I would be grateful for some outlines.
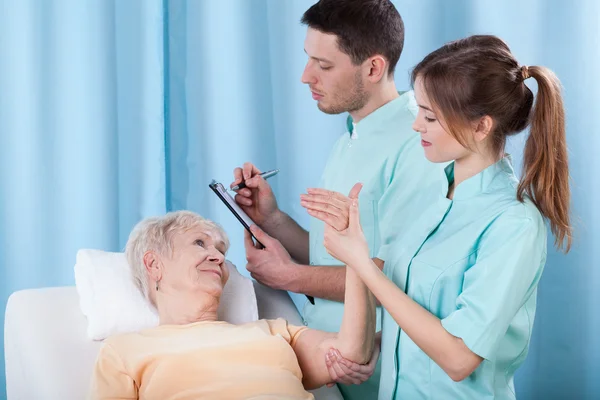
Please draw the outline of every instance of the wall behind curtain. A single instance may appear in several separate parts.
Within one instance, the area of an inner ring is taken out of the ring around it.
[[[164,100],[163,3],[157,0],[129,1],[65,1],[0,0],[0,294],[2,314],[9,294],[18,289],[74,284],[73,271],[76,251],[80,248],[97,248],[116,251],[122,249],[133,224],[143,216],[165,212]],[[4,373],[1,373],[2,396],[4,396]]]
[[[212,178],[229,185],[233,168],[250,159],[262,169],[281,168],[281,174],[271,179],[281,207],[306,227],[309,220],[298,203],[298,194],[317,183],[331,144],[344,132],[344,117],[321,114],[300,79],[306,58],[303,48],[305,29],[298,21],[312,0],[140,0],[134,1],[0,0],[0,297],[3,308],[10,292],[25,288],[74,284],[72,268],[76,250],[85,247],[121,251],[132,226],[141,218],[187,207],[221,223],[231,235],[232,245],[229,257],[244,273],[243,236],[239,224],[206,188]],[[524,399],[598,398],[600,394],[600,314],[593,309],[600,299],[595,289],[600,282],[595,246],[600,218],[593,205],[600,194],[592,176],[600,171],[594,152],[600,143],[594,118],[600,111],[598,79],[591,79],[600,61],[598,47],[600,6],[594,0],[566,1],[486,1],[396,0],[406,26],[406,41],[395,79],[400,90],[408,89],[408,72],[424,55],[450,40],[474,33],[493,33],[505,38],[522,64],[550,66],[564,84],[573,184],[574,213],[577,225],[575,248],[566,256],[551,250],[540,286],[537,316],[529,359],[517,376],[517,394]],[[516,163],[520,163],[525,134],[508,144]]]

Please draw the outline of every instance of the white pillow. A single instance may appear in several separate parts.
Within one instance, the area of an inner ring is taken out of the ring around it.
[[[79,295],[80,307],[88,322],[87,336],[93,340],[102,340],[113,334],[132,332],[158,325],[158,316],[153,306],[144,297],[135,285],[124,253],[118,253],[87,249],[78,250],[74,271],[77,291]],[[252,281],[239,273],[234,265],[226,261],[230,274],[229,279],[224,288],[218,312],[219,320],[237,324],[258,320],[258,312],[256,298]]]

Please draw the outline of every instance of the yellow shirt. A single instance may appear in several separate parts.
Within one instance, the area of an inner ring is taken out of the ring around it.
[[[283,319],[271,320],[262,320],[242,325],[233,325],[226,322],[199,322],[187,325],[164,325],[137,333],[118,335],[107,339],[101,349],[95,366],[90,399],[155,399],[159,400],[218,399],[272,399],[307,400],[315,398],[302,386],[302,373],[293,348],[299,335],[307,328],[291,326]]]

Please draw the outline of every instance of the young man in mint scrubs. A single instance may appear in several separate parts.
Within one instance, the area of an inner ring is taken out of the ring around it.
[[[398,93],[394,80],[394,71],[403,48],[404,26],[400,14],[389,0],[322,0],[307,9],[301,21],[308,26],[304,49],[309,57],[301,80],[308,85],[320,110],[329,114],[349,113],[346,133],[339,138],[332,149],[319,186],[327,190],[347,194],[356,182],[364,184],[360,194],[360,220],[371,250],[371,256],[380,268],[384,268],[390,246],[416,216],[409,214],[407,205],[418,191],[425,187],[437,186],[442,197],[448,188],[442,166],[431,163],[424,158],[419,135],[411,127],[418,111],[413,92]],[[270,287],[307,295],[306,302],[298,308],[305,322],[311,328],[334,332],[339,330],[343,312],[345,267],[327,253],[323,245],[324,223],[312,217],[309,233],[278,208],[275,198],[267,181],[256,175],[260,173],[253,164],[247,163],[241,168],[235,168],[233,185],[245,181],[248,188],[239,190],[236,200],[262,230],[278,240],[281,246],[264,250],[247,247],[248,269],[254,278]],[[379,375],[378,367],[372,377],[362,385],[339,385],[344,397],[353,400],[377,398]],[[378,331],[381,322],[378,316]]]

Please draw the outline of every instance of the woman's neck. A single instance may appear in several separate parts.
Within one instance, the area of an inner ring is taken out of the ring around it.
[[[219,298],[204,293],[201,295],[196,294],[188,296],[178,293],[162,293],[158,292],[156,300],[160,325],[184,325],[197,322],[214,321],[218,321],[217,313],[219,302]]]
[[[501,159],[503,156],[487,156],[477,153],[472,153],[460,159],[455,160],[454,165],[454,181],[449,187],[447,198],[452,199],[456,188],[459,184],[472,177],[478,174]]]

